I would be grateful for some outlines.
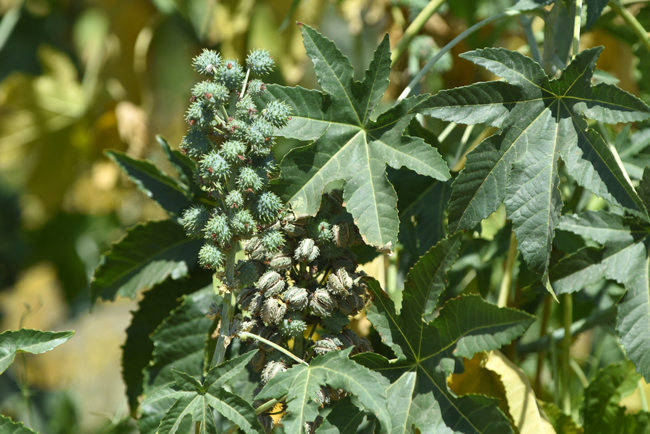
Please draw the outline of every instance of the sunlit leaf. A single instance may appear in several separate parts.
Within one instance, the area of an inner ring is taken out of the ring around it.
[[[23,353],[40,354],[51,350],[67,341],[74,335],[74,331],[57,332],[43,331],[23,328],[16,331],[8,330],[0,334],[0,374],[5,371],[12,362],[17,353]]]

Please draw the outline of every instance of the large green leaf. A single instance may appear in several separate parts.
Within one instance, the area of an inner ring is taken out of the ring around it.
[[[391,418],[388,411],[388,403],[386,397],[386,389],[389,384],[385,378],[350,360],[349,355],[352,348],[340,351],[334,351],[313,359],[308,366],[301,364],[296,364],[284,372],[279,373],[269,381],[255,399],[264,399],[279,398],[287,395],[287,414],[281,419],[287,434],[303,434],[305,422],[313,422],[318,415],[319,405],[316,401],[321,386],[329,385],[335,389],[341,389],[355,396],[355,402],[365,410],[376,416],[381,425],[381,433],[391,433]]]
[[[615,86],[604,83],[591,87],[594,66],[602,48],[581,51],[557,79],[550,79],[538,63],[518,53],[502,49],[487,49],[464,53],[463,57],[502,77],[505,81],[482,83],[441,92],[430,98],[426,110],[422,104],[416,110],[441,119],[468,124],[485,123],[502,129],[501,133],[486,139],[468,154],[467,166],[454,181],[450,204],[450,230],[470,229],[492,213],[504,201],[508,218],[512,220],[520,251],[529,266],[540,274],[546,275],[554,231],[559,221],[562,204],[559,188],[558,157],[562,157],[572,177],[582,186],[599,196],[643,218],[648,218],[646,210],[612,153],[599,134],[588,128],[583,116],[607,123],[629,122],[650,118],[650,108],[640,100]]]
[[[57,332],[43,331],[24,328],[16,331],[6,331],[0,334],[0,374],[5,371],[12,362],[17,353],[23,353],[40,354],[51,350],[67,341],[74,335],[74,331]]]
[[[178,279],[186,276],[196,267],[198,253],[204,241],[188,238],[182,228],[170,220],[161,221],[139,224],[128,230],[125,236],[113,245],[111,250],[100,258],[100,264],[96,270],[90,285],[92,301],[100,297],[104,300],[114,300],[117,295],[132,298],[141,290],[150,287],[163,281],[169,276],[173,279]]]
[[[425,96],[414,97],[402,101],[372,121],[370,117],[387,88],[390,69],[389,41],[387,35],[378,47],[362,82],[353,80],[353,69],[349,61],[332,42],[310,27],[302,24],[301,29],[307,53],[311,58],[323,92],[269,85],[267,98],[274,98],[285,101],[292,107],[292,121],[277,133],[288,138],[314,141],[310,145],[293,150],[282,160],[279,188],[285,200],[289,202],[295,211],[315,215],[319,209],[322,194],[327,184],[336,180],[344,180],[343,195],[347,210],[351,213],[365,241],[373,246],[396,245],[399,224],[396,193],[386,177],[386,164],[396,169],[404,166],[420,174],[442,180],[451,178],[447,166],[435,149],[421,139],[401,135],[414,115],[413,109],[425,100]]]
[[[191,416],[192,422],[201,422],[201,429],[200,434],[216,433],[212,411],[214,409],[239,426],[242,431],[248,434],[264,434],[264,430],[258,420],[254,408],[245,400],[236,394],[226,391],[223,387],[226,382],[241,372],[258,350],[255,350],[227,361],[211,369],[202,383],[192,376],[181,371],[173,370],[174,384],[169,387],[161,389],[154,395],[144,400],[142,404],[142,408],[154,406],[161,401],[174,401],[170,408],[166,411],[158,426],[157,434],[176,434],[185,418]]]
[[[359,410],[352,402],[351,397],[346,397],[345,399],[336,404],[325,418],[320,427],[316,430],[315,434],[357,434],[357,431],[365,416],[365,413]],[[395,406],[395,401],[388,401]]]
[[[187,209],[191,204],[191,196],[188,186],[164,173],[153,164],[147,161],[133,158],[121,152],[113,150],[108,150],[105,154],[114,161],[129,177],[145,195],[155,201],[173,217],[179,217],[183,210]]]
[[[131,323],[126,330],[127,338],[123,346],[122,373],[132,414],[134,414],[138,406],[138,397],[143,393],[143,369],[148,366],[153,355],[154,345],[149,337],[163,321],[183,301],[179,298],[212,284],[211,272],[202,270],[188,279],[175,280],[168,278],[145,293],[137,308],[133,313]]]
[[[3,434],[36,434],[36,432],[26,427],[25,427],[23,423],[18,423],[14,422],[9,418],[0,414],[0,432]]]
[[[415,427],[423,433],[436,433],[441,419],[448,428],[465,433],[505,433],[512,432],[508,419],[500,412],[494,399],[472,395],[457,397],[447,388],[447,377],[450,373],[463,371],[459,357],[471,358],[474,353],[498,348],[521,334],[534,320],[530,315],[513,309],[501,308],[486,302],[479,296],[465,296],[448,301],[434,320],[429,323],[424,320],[436,305],[439,294],[444,288],[444,272],[452,263],[445,263],[456,254],[453,249],[458,236],[441,241],[415,265],[407,277],[404,290],[401,313],[397,314],[393,303],[374,280],[368,284],[374,298],[367,316],[384,341],[398,357],[391,361],[379,354],[361,353],[353,359],[389,378],[395,390],[390,392],[394,399],[400,399],[407,410],[405,415],[394,407],[393,426],[400,426],[400,432],[412,432]]]
[[[626,408],[619,405],[620,400],[636,390],[640,375],[635,372],[633,364],[627,360],[617,364],[611,365],[599,372],[594,379],[586,389],[581,411],[585,433],[592,434],[641,434],[650,432],[650,413],[643,411],[633,414],[626,414]]]
[[[150,365],[145,369],[143,387],[147,405],[142,404],[139,411],[140,415],[138,424],[141,434],[154,434],[162,417],[175,402],[165,390],[176,381],[172,369],[180,370],[198,380],[202,377],[204,361],[207,357],[206,343],[214,325],[205,315],[211,303],[219,303],[220,299],[214,293],[211,286],[183,297],[182,303],[160,325],[150,337],[153,344],[153,357]]]

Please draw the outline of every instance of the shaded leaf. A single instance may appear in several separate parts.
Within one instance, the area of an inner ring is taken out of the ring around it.
[[[197,255],[204,241],[188,238],[182,228],[170,220],[151,222],[136,225],[129,229],[124,237],[112,245],[112,249],[101,257],[100,264],[96,270],[90,285],[92,301],[100,297],[104,300],[114,300],[116,296],[134,298],[138,291],[162,282],[170,275],[173,280],[187,276],[197,263]]]
[[[194,180],[194,174],[196,165],[190,158],[178,151],[171,148],[166,139],[159,135],[156,135],[156,139],[163,150],[167,159],[176,171],[182,183],[189,187],[194,193],[201,191]]]
[[[589,30],[595,23],[600,17],[603,10],[608,4],[608,0],[586,0],[587,10],[587,21],[585,26],[585,30]]]
[[[287,394],[287,413],[281,420],[287,434],[299,434],[304,432],[304,424],[315,420],[318,415],[317,393],[322,386],[328,385],[335,389],[341,389],[354,395],[355,401],[367,411],[376,416],[381,425],[381,433],[391,433],[391,419],[388,412],[388,403],[386,399],[386,389],[389,385],[386,379],[349,359],[352,348],[340,351],[334,351],[314,358],[308,366],[301,364],[296,364],[284,372],[279,373],[271,379],[257,396],[256,399],[264,399],[279,398]]]
[[[297,212],[315,215],[319,208],[322,194],[327,183],[338,180],[344,180],[343,195],[347,210],[351,213],[365,241],[373,246],[396,245],[399,224],[396,193],[386,177],[386,164],[397,169],[404,166],[420,174],[442,180],[451,178],[447,166],[435,149],[421,139],[401,135],[414,115],[414,108],[427,98],[422,96],[405,99],[372,121],[370,117],[387,88],[390,69],[390,53],[387,35],[378,47],[362,82],[354,82],[352,66],[349,61],[332,42],[307,25],[301,25],[305,48],[312,61],[323,92],[269,85],[268,96],[285,101],[292,107],[292,121],[277,133],[288,138],[314,141],[311,145],[292,150],[282,161],[279,189],[283,197]]]
[[[583,428],[577,425],[571,416],[564,414],[554,403],[538,401],[540,406],[541,406],[557,434],[581,434],[584,432]]]
[[[152,358],[154,346],[150,336],[169,314],[182,303],[181,296],[192,293],[211,284],[212,279],[210,271],[201,271],[189,279],[175,280],[168,278],[145,293],[138,305],[138,309],[134,313],[130,324],[126,331],[127,339],[123,346],[122,367],[122,375],[125,385],[131,413],[134,414],[138,406],[138,397],[143,393],[143,369],[147,367]]]
[[[645,208],[608,147],[598,133],[589,129],[583,115],[605,123],[628,122],[650,118],[650,108],[637,98],[610,84],[590,85],[595,63],[603,48],[593,48],[579,53],[558,79],[549,79],[538,63],[518,53],[502,49],[487,49],[464,53],[463,57],[504,78],[505,82],[481,83],[441,92],[419,107],[418,111],[445,120],[468,124],[485,123],[503,129],[502,133],[488,138],[468,154],[467,167],[454,181],[450,205],[450,230],[471,229],[505,202],[507,215],[512,221],[519,248],[528,265],[538,273],[546,275],[554,231],[559,221],[562,204],[559,188],[558,159],[561,155],[572,177],[581,185],[595,194],[644,218],[648,218]]]
[[[0,431],[4,434],[36,434],[36,432],[26,427],[25,427],[23,423],[16,423],[6,416],[0,415]]]
[[[0,334],[0,374],[6,370],[12,362],[17,353],[23,353],[40,354],[49,351],[58,346],[64,343],[74,335],[74,331],[57,332],[43,331],[23,328],[16,331],[8,330]]]
[[[330,412],[325,418],[320,427],[316,430],[315,434],[356,434],[359,427],[365,416],[365,413],[359,410],[352,402],[351,397],[346,398],[333,406]],[[390,400],[394,407],[396,403]],[[395,430],[394,425],[392,430]]]

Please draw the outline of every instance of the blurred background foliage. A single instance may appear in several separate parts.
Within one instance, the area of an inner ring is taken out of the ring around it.
[[[243,60],[250,48],[268,48],[279,66],[269,82],[314,88],[317,84],[295,21],[306,22],[330,38],[350,57],[360,76],[381,36],[388,31],[393,47],[426,0],[0,0],[0,262],[0,330],[24,327],[53,330],[78,330],[73,340],[54,351],[16,364],[0,377],[0,412],[48,434],[134,432],[134,425],[129,421],[120,370],[121,346],[135,301],[123,300],[90,308],[89,281],[102,253],[134,223],[147,219],[163,219],[167,215],[153,202],[145,198],[103,154],[104,149],[117,149],[166,167],[166,161],[154,138],[159,133],[177,145],[186,129],[182,114],[187,106],[191,85],[197,81],[189,62],[203,47],[217,48],[225,56]],[[385,104],[390,104],[424,63],[441,47],[469,26],[512,5],[512,0],[453,0],[431,17],[394,69]],[[585,35],[581,47],[607,45],[598,67],[616,77],[621,87],[650,101],[650,55],[639,48],[634,34],[611,13],[606,13],[593,30]],[[518,22],[510,20],[483,29],[460,44],[430,72],[419,91],[433,92],[491,78],[456,55],[473,48],[500,46],[528,53],[529,49]],[[479,242],[451,275],[460,291],[488,292],[482,286],[498,285],[499,270],[479,279],[490,259],[504,252],[483,252]],[[456,152],[459,142],[478,144],[480,132],[457,128],[437,145],[450,163],[459,161]],[[366,268],[386,283],[391,268],[381,256]],[[487,241],[500,234],[489,220],[483,223],[483,235]],[[650,25],[650,10],[636,10],[639,19]],[[295,143],[280,142],[277,155],[285,154]],[[438,135],[445,126],[429,120],[427,126]],[[467,279],[463,267],[472,267],[479,278]],[[541,39],[542,20],[536,19],[532,26]],[[415,259],[406,252],[400,259],[410,263]],[[413,183],[423,181],[410,175]]]

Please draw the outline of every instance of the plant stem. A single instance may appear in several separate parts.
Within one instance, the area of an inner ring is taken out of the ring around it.
[[[542,314],[542,319],[540,331],[540,339],[544,337],[547,332],[548,322],[550,315],[551,300],[548,294],[544,294],[544,302]],[[537,357],[537,367],[535,379],[535,387],[537,396],[540,396],[541,392],[541,376],[543,368],[546,352],[545,350],[539,350]]]
[[[537,62],[541,64],[541,56],[539,50],[539,48],[532,30],[532,20],[528,17],[523,14],[520,18],[521,24],[531,51],[532,58]]]
[[[636,18],[636,17],[629,12],[626,8],[622,6],[619,0],[611,0],[608,4],[626,23],[627,25],[631,27],[634,32],[639,38],[645,47],[650,53],[650,36],[647,31]]]
[[[430,18],[446,0],[431,0],[427,5],[417,16],[405,31],[401,39],[392,51],[391,62],[391,68],[395,65],[404,53],[409,44]]]
[[[13,30],[18,22],[20,18],[23,5],[25,1],[23,0],[22,1],[16,2],[16,4],[5,12],[0,23],[0,52],[8,40]]]
[[[442,48],[415,76],[399,97],[397,101],[404,99],[409,96],[413,89],[419,82],[422,78],[437,61],[454,47],[468,36],[474,32],[491,23],[502,19],[521,15],[525,11],[515,10],[508,10],[506,11],[486,19],[470,27],[463,32]],[[532,13],[532,11],[527,12]]]
[[[256,415],[258,415],[273,407],[279,403],[285,401],[288,395],[284,395],[284,396],[277,399],[272,399],[261,405],[255,409]],[[233,434],[239,429],[239,425],[233,425],[221,434]]]
[[[233,293],[233,289],[224,295],[221,311],[221,320],[219,336],[211,363],[211,367],[216,366],[222,363],[224,359],[226,350],[230,342],[231,337],[229,336],[230,326],[234,315],[236,299]],[[225,266],[226,284],[230,286],[233,280],[235,264],[236,249],[234,246],[226,253],[226,262]],[[213,279],[213,287],[218,280],[215,275]],[[218,290],[215,286],[215,291]]]
[[[274,348],[290,357],[296,361],[305,365],[309,367],[309,364],[300,358],[291,353],[290,351],[266,339],[254,334],[247,332],[243,332],[239,334],[241,339],[251,338],[259,341]]]
[[[517,253],[517,240],[513,231],[512,232],[505,266],[504,275],[501,284],[497,306],[502,307],[506,307],[508,303],[512,281],[512,275]]]
[[[644,384],[643,379],[639,379],[637,383],[637,387],[639,392],[642,410],[647,412],[648,410],[648,404],[643,385]]]
[[[563,345],[564,353],[562,369],[563,387],[563,412],[568,415],[571,415],[571,380],[570,357],[570,349],[572,341],[571,331],[572,319],[572,313],[573,309],[572,304],[572,294],[564,294],[563,301],[563,320],[564,332]]]
[[[444,141],[457,125],[456,123],[452,122],[450,122],[440,135],[438,136],[438,140],[441,144]]]
[[[570,366],[572,370],[576,375],[579,379],[583,387],[583,388],[587,388],[589,384],[589,382],[586,377],[583,371],[580,367],[578,363],[573,359],[571,359],[570,362]]]
[[[573,46],[573,53],[572,55],[574,59],[579,52],[579,43],[581,27],[581,18],[582,4],[582,0],[576,0],[575,11],[574,25]]]

